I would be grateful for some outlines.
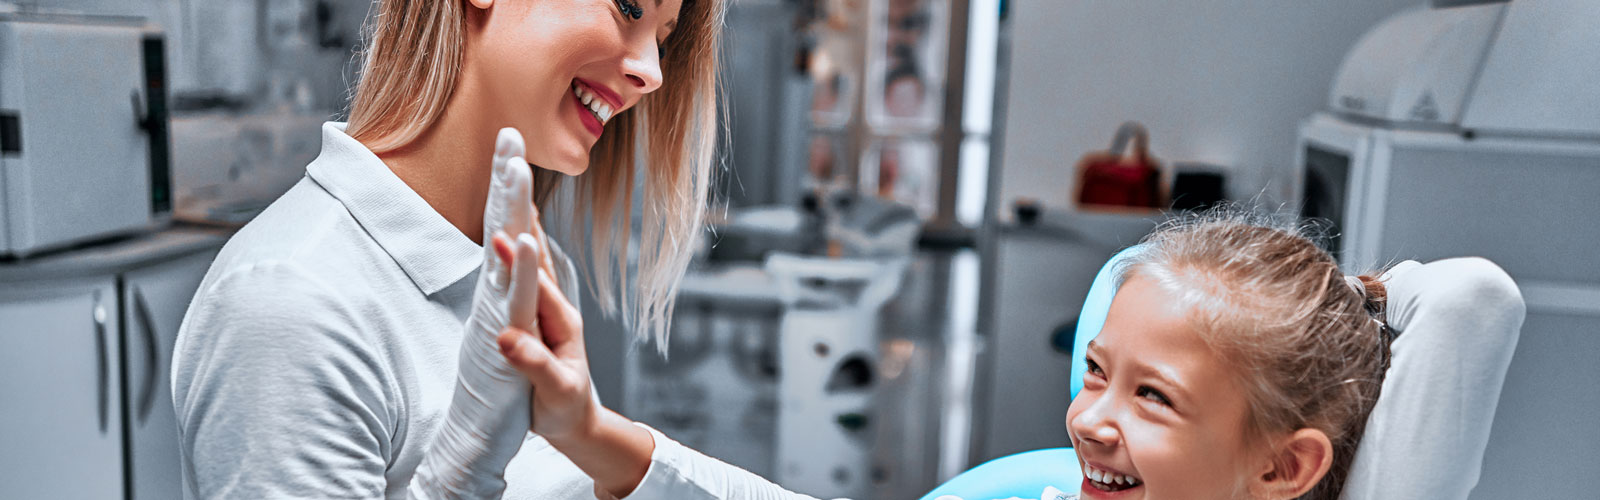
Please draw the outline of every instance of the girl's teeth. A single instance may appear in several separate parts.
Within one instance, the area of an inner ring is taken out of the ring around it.
[[[1137,484],[1137,480],[1130,476],[1112,473],[1089,467],[1085,467],[1085,476],[1097,482],[1108,485],[1121,485],[1132,486]]]

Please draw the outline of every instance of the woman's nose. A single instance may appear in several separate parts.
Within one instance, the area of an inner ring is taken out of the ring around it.
[[[662,74],[660,66],[660,53],[657,45],[652,39],[639,43],[635,43],[623,63],[623,70],[630,84],[634,86],[634,90],[641,94],[646,94],[654,91],[662,85]]]
[[[1074,416],[1069,417],[1067,424],[1070,432],[1079,441],[1087,441],[1104,446],[1116,446],[1120,440],[1120,432],[1111,415],[1112,411],[1110,398],[1101,397],[1092,402],[1081,412]]]

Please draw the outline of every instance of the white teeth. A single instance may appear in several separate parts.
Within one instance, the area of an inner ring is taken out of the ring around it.
[[[610,107],[604,100],[599,98],[589,89],[574,82],[573,87],[573,93],[580,101],[584,105],[591,111],[602,124],[606,123],[614,115],[613,111]]]
[[[1139,484],[1138,480],[1134,477],[1101,470],[1085,465],[1084,472],[1085,477],[1097,482],[1109,485],[1121,485],[1134,486]]]

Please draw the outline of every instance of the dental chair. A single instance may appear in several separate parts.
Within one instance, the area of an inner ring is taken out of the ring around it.
[[[1344,488],[1341,499],[1465,499],[1477,482],[1500,393],[1526,311],[1519,291],[1508,275],[1494,264],[1479,257],[1440,260],[1424,265],[1408,260],[1385,273],[1391,296],[1387,309],[1388,322],[1400,335],[1391,345],[1394,355]],[[1051,500],[1079,493],[1084,478],[1072,448],[1053,448],[1031,451],[994,459],[959,475],[925,495],[922,500],[951,500],[1036,499],[1051,490]],[[1086,362],[1081,354],[1102,328],[1116,290],[1117,267],[1143,248],[1138,245],[1119,252],[1102,267],[1092,284],[1079,317],[1074,339],[1070,389],[1073,398],[1082,388]],[[1406,336],[1408,325],[1438,324],[1424,314],[1451,318],[1449,325],[1473,325],[1467,328],[1433,328]],[[1420,291],[1398,293],[1402,289]]]

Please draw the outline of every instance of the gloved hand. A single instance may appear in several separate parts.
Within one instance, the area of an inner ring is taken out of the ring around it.
[[[496,142],[491,179],[483,220],[484,256],[460,349],[457,384],[446,418],[411,483],[413,497],[456,498],[499,498],[505,489],[504,470],[524,441],[530,427],[530,385],[526,378],[508,363],[501,354],[496,339],[505,327],[514,326],[530,331],[539,331],[536,323],[539,259],[519,259],[514,267],[500,258],[491,239],[506,241],[508,235],[518,235],[518,255],[532,255],[534,243],[529,231],[542,235],[535,225],[536,213],[532,203],[532,171],[522,158],[525,148],[520,134],[513,128],[500,129]]]

